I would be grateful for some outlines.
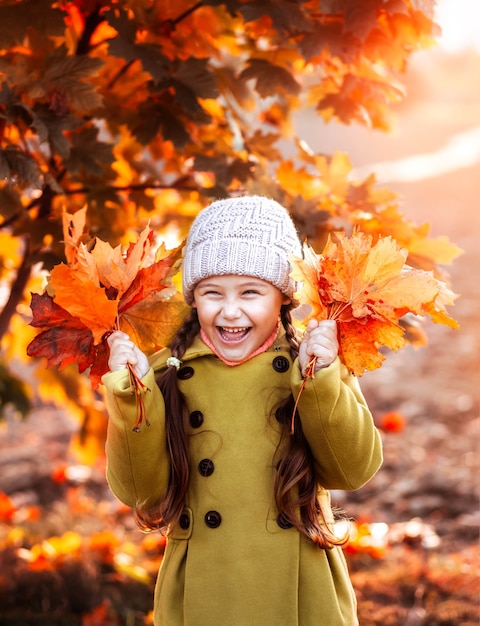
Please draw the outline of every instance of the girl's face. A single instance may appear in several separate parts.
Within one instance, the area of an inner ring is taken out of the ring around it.
[[[200,325],[219,355],[226,360],[236,362],[242,361],[263,344],[272,333],[278,321],[281,305],[290,303],[290,299],[274,286],[264,280],[248,276],[225,275],[206,278],[197,284],[193,293],[193,305],[197,310]]]

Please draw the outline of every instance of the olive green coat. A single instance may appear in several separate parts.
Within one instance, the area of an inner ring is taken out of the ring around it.
[[[297,394],[302,383],[298,363],[292,363],[284,337],[280,336],[269,350],[234,368],[223,363],[197,338],[184,357],[178,385],[186,397],[191,417],[188,427],[191,476],[185,509],[177,528],[171,530],[155,591],[155,626],[353,626],[357,624],[356,603],[341,548],[324,550],[305,539],[296,529],[279,527],[273,495],[273,484],[277,461],[282,455],[281,427],[274,417],[274,409],[289,393]],[[328,489],[357,490],[375,474],[381,463],[381,441],[356,379],[348,374],[338,360],[309,380],[300,400],[299,415],[315,460],[321,501],[330,510]],[[155,383],[154,372],[163,369],[169,352],[165,350],[151,358],[152,369],[143,380],[151,390],[144,396],[150,427],[143,425],[140,433],[131,432],[137,413],[125,372],[108,373],[104,378],[110,418],[107,441],[107,476],[111,489],[121,501],[132,507],[141,502],[155,503],[162,497],[169,477],[169,458],[165,443],[163,399]]]

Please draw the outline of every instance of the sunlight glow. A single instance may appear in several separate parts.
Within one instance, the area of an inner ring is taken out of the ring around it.
[[[480,0],[438,0],[435,12],[435,21],[439,24],[442,29],[442,33],[438,40],[440,48],[449,53],[459,53],[466,50],[474,50],[480,53]]]
[[[464,167],[470,167],[480,162],[480,126],[452,136],[444,146],[435,152],[419,154],[397,160],[371,164],[354,170],[352,174],[355,178],[362,179],[374,170],[378,182],[382,183],[395,181],[410,182],[436,177]]]

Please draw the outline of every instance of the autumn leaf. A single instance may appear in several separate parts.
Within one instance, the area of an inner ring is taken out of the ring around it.
[[[5,521],[11,521],[16,511],[16,507],[8,496],[8,495],[1,491],[0,492],[0,521],[4,522]]]
[[[154,251],[154,233],[147,225],[136,240],[125,250],[120,246],[115,247],[97,238],[88,246],[81,241],[84,228],[85,212],[71,216],[63,213],[64,240],[69,262],[56,265],[50,273],[47,288],[43,294],[32,294],[31,306],[32,318],[31,325],[42,330],[27,346],[28,356],[46,357],[48,366],[64,367],[68,364],[77,362],[80,373],[90,367],[89,376],[94,390],[100,384],[101,378],[108,370],[108,347],[105,337],[114,330],[122,329],[129,333],[142,349],[148,354],[168,344],[186,312],[186,305],[172,297],[177,293],[172,281],[180,263],[182,246],[169,251],[162,245]],[[139,424],[143,419],[141,395],[146,389],[130,369],[133,390],[139,398]]]
[[[122,313],[129,308],[151,295],[162,291],[163,297],[163,299],[174,294],[176,289],[172,289],[164,294],[163,291],[170,286],[169,281],[165,280],[175,272],[178,267],[181,251],[181,246],[167,253],[163,245],[158,250],[155,257],[155,262],[146,267],[140,267],[135,276],[121,297],[119,304],[119,312]],[[129,256],[127,262],[132,263],[131,256]]]
[[[75,261],[78,248],[85,227],[87,207],[85,206],[77,211],[73,214],[63,211],[62,216],[62,223],[64,236],[65,254],[68,264],[72,265]]]
[[[46,293],[40,295],[33,293],[31,303],[33,318],[30,325],[45,329],[33,339],[27,347],[27,355],[31,357],[46,357],[48,366],[57,366],[61,369],[70,363],[77,362],[80,373],[92,365],[95,359],[95,351],[93,333],[82,322],[56,303],[51,296]]]
[[[163,291],[159,294],[154,294],[139,302],[121,315],[120,320],[120,329],[129,335],[139,348],[147,354],[151,354],[162,346],[169,345],[175,333],[175,329],[179,327],[186,316],[189,309],[183,301],[174,299],[164,300]]]
[[[55,291],[55,299],[56,303],[75,317],[91,330],[96,344],[100,342],[105,332],[114,330],[118,309],[118,301],[109,299],[104,288],[99,285],[89,281],[87,282],[78,276],[75,269],[65,264],[59,264],[52,269],[50,276],[50,284]]]
[[[300,289],[296,295],[301,304],[309,308],[305,323],[310,319],[333,319],[337,321],[340,357],[349,370],[357,376],[380,366],[385,357],[378,351],[382,346],[396,351],[406,344],[405,332],[400,320],[407,314],[430,317],[434,322],[457,328],[459,324],[446,312],[446,306],[452,305],[456,297],[443,282],[435,278],[431,272],[415,269],[405,265],[407,251],[399,247],[392,237],[379,238],[374,245],[372,236],[357,231],[350,238],[341,233],[329,238],[322,254],[316,254],[308,244],[304,244],[304,259],[296,257],[291,258],[293,278],[300,283]]]
[[[148,262],[151,249],[153,231],[147,226],[140,234],[136,243],[130,246],[126,254],[120,245],[113,249],[108,243],[97,238],[91,254],[95,262],[99,277],[100,283],[108,288],[113,287],[119,295],[124,294],[130,286],[138,272],[143,266],[145,260]]]

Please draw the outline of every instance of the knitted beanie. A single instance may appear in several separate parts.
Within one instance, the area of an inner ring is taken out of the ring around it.
[[[187,304],[191,304],[193,300],[193,289],[199,281],[211,276],[232,274],[250,276],[262,279],[274,285],[287,296],[292,297],[297,285],[290,277],[291,268],[289,262],[289,255],[294,254],[301,257],[301,246],[294,224],[286,209],[274,200],[259,196],[243,196],[215,201],[199,213],[193,223],[186,241],[182,272],[184,298]]]

